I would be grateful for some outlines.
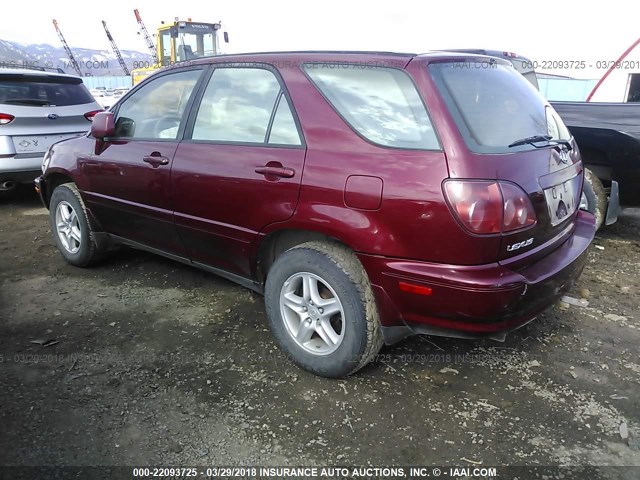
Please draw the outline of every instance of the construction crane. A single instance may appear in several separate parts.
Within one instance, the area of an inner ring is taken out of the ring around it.
[[[79,76],[82,76],[82,71],[81,73],[80,67],[73,54],[60,29],[56,20],[53,18],[53,24],[60,40],[72,66]]]
[[[108,39],[109,39],[112,49],[118,60],[121,67],[125,74],[125,75],[130,76],[130,73],[126,64],[112,36],[107,26],[105,21],[103,19],[102,23]]]
[[[143,37],[152,56],[154,64],[158,62],[158,58],[156,50],[156,47],[143,22],[138,9],[134,9],[134,14],[136,18],[139,28],[139,32]]]

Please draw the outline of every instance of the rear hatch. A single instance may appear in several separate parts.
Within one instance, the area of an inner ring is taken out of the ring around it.
[[[507,62],[486,57],[476,57],[430,63],[428,69],[467,148],[447,153],[450,176],[463,181],[444,187],[450,206],[470,235],[493,235],[501,238],[497,260],[507,263],[528,263],[558,247],[566,240],[573,230],[582,189],[583,169],[578,150],[562,120],[539,92]],[[477,224],[465,223],[467,215],[475,215],[477,220],[479,210],[489,217],[502,215],[502,219],[473,231]],[[482,202],[495,200],[496,195],[503,207],[492,209]],[[465,179],[474,189],[461,193],[460,185],[466,188]],[[466,208],[461,208],[455,202],[466,202]]]
[[[91,119],[100,108],[83,84],[80,78],[61,75],[30,73],[0,73],[0,113],[6,121],[0,127],[0,136],[11,137],[11,142],[1,142],[5,145],[13,144],[14,152],[0,152],[0,154],[16,154],[22,156],[38,155],[44,153],[49,146],[58,141],[85,133],[89,129]]]

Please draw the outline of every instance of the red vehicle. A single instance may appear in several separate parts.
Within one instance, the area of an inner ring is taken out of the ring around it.
[[[504,338],[505,332],[524,325],[556,301],[581,274],[595,229],[593,215],[578,209],[583,183],[583,164],[573,139],[551,105],[506,61],[476,55],[444,52],[425,54],[296,52],[235,55],[203,59],[155,74],[128,93],[110,112],[97,114],[86,137],[59,142],[48,151],[36,187],[49,210],[54,239],[65,260],[80,267],[93,263],[112,244],[123,244],[153,252],[208,270],[264,294],[271,329],[280,347],[299,365],[317,374],[335,377],[351,374],[369,362],[385,342],[391,344],[413,333]]]

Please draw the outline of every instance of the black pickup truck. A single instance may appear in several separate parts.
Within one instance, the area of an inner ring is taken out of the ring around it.
[[[605,214],[607,210],[607,197],[611,198],[617,182],[619,189],[619,203],[625,206],[640,206],[640,103],[599,103],[577,102],[550,102],[569,129],[577,142],[584,162],[592,173],[589,183],[595,194],[595,201],[600,214],[599,222],[614,223],[618,205],[611,205],[609,219]]]
[[[640,206],[640,103],[550,102],[574,137],[580,150],[582,158],[587,167],[585,178],[584,192],[581,207],[595,214],[598,228],[603,224],[611,224],[616,221],[620,206]],[[502,58],[510,61],[514,67],[538,89],[538,81],[533,67],[534,63],[525,57],[504,51],[477,49],[453,49],[453,51],[479,54]]]

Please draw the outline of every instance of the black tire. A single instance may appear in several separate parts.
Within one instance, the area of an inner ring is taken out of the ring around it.
[[[604,222],[608,205],[608,199],[604,188],[601,182],[590,169],[585,169],[585,177],[583,191],[587,201],[587,210],[595,216],[596,224],[596,228],[599,229]]]
[[[56,245],[60,252],[67,262],[75,266],[82,267],[88,266],[96,262],[101,256],[103,252],[97,247],[89,221],[84,203],[75,184],[71,183],[67,183],[57,186],[50,199],[49,214],[51,229]],[[78,228],[80,232],[80,241],[75,240],[78,244],[77,251],[72,251],[65,246],[58,231],[56,218],[58,207],[64,202],[63,207],[71,206],[76,215]]]
[[[298,365],[315,374],[327,377],[342,377],[352,374],[370,362],[379,351],[383,343],[378,312],[369,281],[363,268],[355,255],[347,248],[337,243],[327,242],[308,242],[292,248],[278,257],[268,273],[265,291],[265,299],[267,314],[272,332],[281,349]],[[308,351],[298,344],[286,325],[280,306],[280,296],[286,283],[293,276],[304,271],[321,278],[324,283],[333,289],[342,306],[344,315],[339,315],[344,335],[335,352],[319,355]]]

